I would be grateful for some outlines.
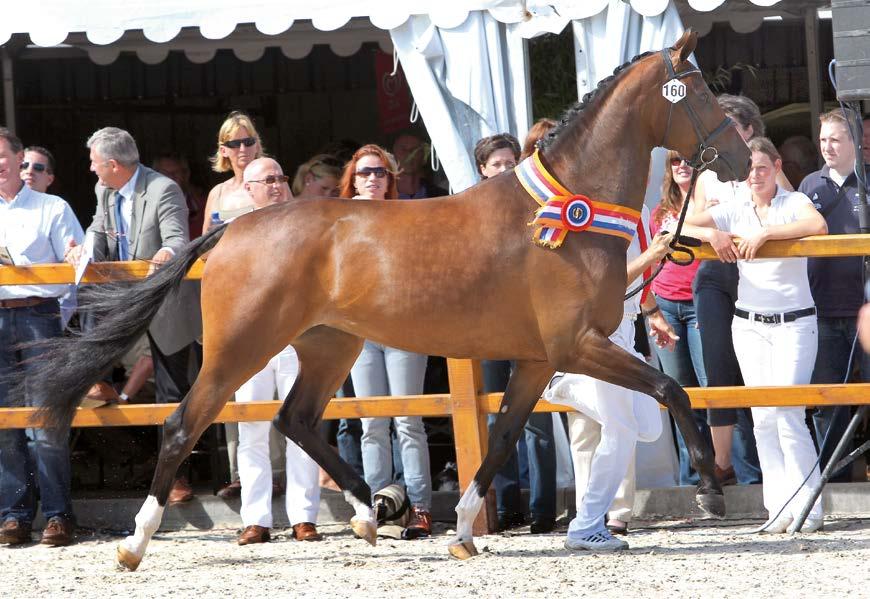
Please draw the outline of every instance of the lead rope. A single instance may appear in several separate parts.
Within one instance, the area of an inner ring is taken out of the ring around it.
[[[697,180],[700,173],[707,169],[707,164],[702,164],[701,169],[694,169],[689,188],[682,208],[680,214],[674,236],[669,245],[673,250],[673,252],[665,255],[660,261],[656,268],[651,275],[640,284],[625,295],[624,301],[626,301],[641,291],[655,279],[664,267],[666,261],[670,261],[680,266],[687,266],[693,262],[695,258],[694,252],[686,245],[681,245],[681,242],[697,247],[698,244],[688,241],[691,238],[681,239],[681,232],[690,202],[692,198]],[[687,259],[679,259],[674,257],[672,253],[682,253],[687,255]]]

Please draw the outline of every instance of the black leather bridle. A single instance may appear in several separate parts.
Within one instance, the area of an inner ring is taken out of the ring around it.
[[[666,260],[682,266],[688,266],[694,259],[694,252],[687,246],[700,247],[700,241],[689,237],[681,237],[681,232],[689,204],[694,192],[698,176],[719,158],[731,168],[732,173],[736,172],[725,156],[719,154],[718,149],[713,145],[713,141],[733,124],[732,119],[726,116],[718,126],[709,133],[687,97],[680,101],[692,125],[699,143],[698,148],[688,162],[693,169],[691,181],[670,246],[674,251],[662,258],[655,271],[639,285],[624,296],[625,301],[632,297],[653,281],[660,272]],[[660,54],[665,65],[667,77],[663,85],[696,74],[701,75],[700,69],[694,66],[679,73],[674,69],[668,49],[662,49]],[[674,104],[670,101],[667,122],[660,146],[665,147],[670,128]],[[687,258],[677,258],[673,254],[685,254]]]
[[[708,134],[705,127],[691,103],[687,98],[677,103],[683,106],[692,125],[699,143],[698,149],[690,159],[689,164],[698,173],[706,168],[716,160],[721,158],[727,163],[727,159],[719,154],[718,150],[712,143],[716,138],[733,124],[732,119],[726,116],[718,126]],[[681,79],[696,74],[701,75],[700,69],[694,66],[678,73],[674,69],[668,49],[662,49],[661,54],[667,74],[666,85],[672,81]],[[660,146],[664,147],[669,133],[674,104],[670,102],[666,126]]]

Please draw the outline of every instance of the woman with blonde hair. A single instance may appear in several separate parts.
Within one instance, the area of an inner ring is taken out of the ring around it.
[[[229,114],[220,127],[218,134],[216,151],[210,158],[213,170],[219,173],[232,172],[233,177],[212,188],[208,195],[205,210],[205,219],[202,233],[207,232],[211,223],[211,215],[215,212],[230,212],[231,214],[221,214],[222,221],[227,216],[233,217],[252,208],[245,206],[229,205],[226,200],[236,191],[244,189],[243,174],[245,168],[249,163],[263,155],[263,150],[260,138],[251,118],[241,111],[234,111]]]
[[[427,360],[427,356],[389,347],[366,339],[361,353],[350,372],[357,397],[422,394]],[[400,450],[407,493],[411,506],[410,521],[401,536],[407,540],[431,535],[431,508],[432,490],[428,438],[421,417],[392,417]],[[380,146],[369,144],[357,150],[346,166],[340,184],[340,197],[364,200],[393,200],[398,198],[396,164],[392,156]],[[373,494],[390,485],[393,481],[390,418],[363,418],[361,443],[364,477]]]
[[[216,152],[210,157],[213,170],[219,173],[232,172],[233,177],[213,187],[209,192],[206,203],[202,234],[206,233],[210,227],[213,213],[217,212],[221,221],[228,220],[254,209],[250,196],[244,187],[243,174],[246,166],[254,160],[262,156],[262,147],[259,135],[250,117],[243,112],[233,111],[226,117],[218,132]],[[238,428],[237,423],[225,423],[225,428],[230,475],[230,483],[219,490],[217,494],[223,498],[239,497],[241,488],[237,468]]]
[[[291,188],[292,193],[294,197],[338,197],[338,181],[342,174],[341,162],[330,154],[317,154],[298,167]]]

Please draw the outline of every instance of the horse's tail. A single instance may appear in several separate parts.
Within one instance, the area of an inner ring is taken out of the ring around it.
[[[18,392],[42,398],[40,413],[48,426],[68,426],[71,422],[76,408],[91,385],[98,381],[135,343],[145,332],[161,306],[172,292],[177,292],[187,272],[200,256],[214,247],[225,232],[226,224],[212,229],[206,234],[190,242],[154,274],[132,284],[119,283],[91,286],[80,300],[79,306],[95,316],[94,326],[78,336],[55,338],[39,342],[40,354],[27,369],[26,380],[19,380]]]

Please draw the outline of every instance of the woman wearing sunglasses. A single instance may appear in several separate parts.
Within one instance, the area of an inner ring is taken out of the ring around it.
[[[235,111],[229,114],[219,129],[217,150],[210,160],[214,171],[221,173],[232,171],[234,177],[217,185],[209,192],[205,209],[205,221],[203,227],[203,234],[207,231],[211,223],[211,215],[215,212],[222,213],[222,220],[226,212],[231,212],[230,217],[249,210],[247,206],[230,205],[227,200],[235,191],[243,190],[243,175],[245,167],[254,160],[262,156],[262,148],[259,135],[250,117],[242,112]]]
[[[361,353],[351,371],[351,377],[357,397],[401,395],[418,395],[422,393],[427,360],[427,356],[389,347],[366,340]],[[412,509],[410,520],[402,535],[406,540],[430,535],[431,531],[431,500],[432,490],[428,438],[421,417],[392,417],[400,449],[404,479]],[[393,158],[380,146],[369,144],[358,149],[346,166],[339,185],[340,197],[364,200],[394,200],[398,199],[397,184],[397,170]],[[393,482],[390,418],[363,418],[361,443],[364,477],[373,494],[383,489]]]
[[[699,267],[697,259],[687,266],[680,266],[668,261],[653,282],[651,288],[665,318],[674,329],[678,338],[672,352],[658,347],[657,352],[663,372],[673,378],[683,387],[707,386],[707,380],[701,342],[693,297],[692,285]],[[681,212],[686,201],[694,169],[677,152],[668,151],[660,203],[653,211],[650,225],[653,236],[663,230],[674,232]],[[692,474],[689,464],[689,458],[681,432],[677,430],[680,459],[680,483],[685,485]],[[695,417],[700,426],[706,425],[707,412],[703,410],[695,410]],[[694,197],[701,197],[700,187],[696,187]],[[696,211],[690,203],[689,215]],[[717,463],[717,473],[721,469]]]
[[[218,212],[220,220],[228,220],[254,209],[250,196],[245,189],[243,175],[246,166],[263,155],[259,136],[250,117],[240,111],[232,111],[219,128],[216,151],[210,159],[213,170],[219,173],[232,171],[233,177],[212,188],[207,197],[202,234],[206,233],[211,225],[211,217],[213,213]],[[238,427],[237,423],[225,423],[225,428],[231,482],[219,490],[217,494],[224,499],[239,496],[241,489],[237,467]]]

